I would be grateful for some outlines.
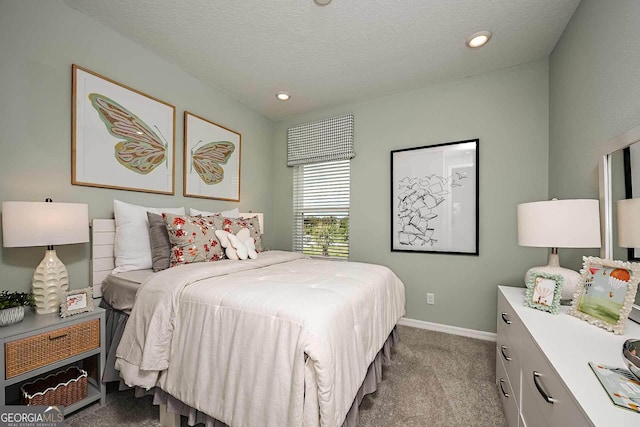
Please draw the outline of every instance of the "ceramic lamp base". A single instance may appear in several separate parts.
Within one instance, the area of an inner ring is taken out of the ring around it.
[[[67,269],[57,256],[56,251],[52,249],[47,249],[45,255],[45,257],[35,270],[32,283],[32,290],[35,302],[35,310],[37,314],[46,314],[58,312],[60,308],[60,302],[62,297],[62,293],[69,290],[69,281]]]
[[[577,288],[580,278],[580,274],[576,271],[561,267],[559,263],[558,255],[553,253],[549,254],[549,263],[545,266],[533,267],[526,272],[525,279],[525,283],[529,283],[529,279],[530,273],[534,271],[560,275],[564,278],[564,283],[561,290],[561,305],[570,305]]]

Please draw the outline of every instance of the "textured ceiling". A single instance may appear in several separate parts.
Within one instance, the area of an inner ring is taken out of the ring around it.
[[[544,58],[550,54],[580,0],[333,0],[328,6],[318,6],[311,0],[64,0],[66,3],[179,66],[184,70],[274,120],[280,120],[296,114],[479,74]],[[486,29],[494,32],[491,42],[479,50],[467,49],[464,41],[473,32]],[[277,101],[274,94],[280,90],[288,91],[292,97],[288,102]]]

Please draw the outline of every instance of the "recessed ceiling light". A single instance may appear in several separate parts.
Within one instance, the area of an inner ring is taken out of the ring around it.
[[[321,5],[319,6],[324,6],[330,3],[332,1],[330,0],[314,0],[316,4]]]
[[[467,40],[466,45],[471,48],[478,48],[484,46],[490,39],[493,34],[489,31],[480,31],[471,35]]]
[[[278,99],[282,101],[286,101],[290,99],[290,95],[286,92],[280,92],[276,93],[277,100]]]

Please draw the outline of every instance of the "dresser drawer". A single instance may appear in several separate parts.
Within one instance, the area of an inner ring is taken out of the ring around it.
[[[100,348],[100,319],[93,320],[58,329],[48,332],[5,343],[5,378],[11,378],[29,371],[42,367],[87,351]]]
[[[510,342],[515,350],[520,347],[519,341],[524,332],[524,328],[521,321],[512,307],[501,292],[498,292],[497,333],[498,336],[505,335]],[[519,356],[515,353],[516,358]]]
[[[540,393],[536,390],[531,388],[530,384],[526,381],[523,381],[522,387],[521,414],[521,422],[527,427],[547,427],[548,425],[543,414],[536,401],[538,398],[537,394]],[[573,424],[569,424],[570,427]]]
[[[520,369],[520,362],[517,355],[519,353],[516,347],[511,344],[505,335],[499,335],[497,338],[497,345],[496,350],[498,359],[500,359],[505,369],[514,393],[514,399],[519,406],[520,404],[520,384],[521,380]]]
[[[536,412],[541,413],[546,424],[551,426],[578,425],[582,426],[591,425],[585,418],[562,382],[532,339],[528,336],[521,340],[522,346],[521,359],[523,396],[522,397],[522,411],[527,425],[542,425],[538,417],[532,420],[532,415]]]
[[[505,369],[502,363],[501,357],[499,353],[496,356],[496,383],[499,395],[503,408],[506,420],[509,427],[517,427],[519,420],[519,411],[516,402],[516,398],[514,394]]]

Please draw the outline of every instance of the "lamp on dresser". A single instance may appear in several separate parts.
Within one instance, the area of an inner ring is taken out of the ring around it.
[[[69,289],[69,279],[66,267],[58,257],[53,245],[84,243],[89,241],[88,205],[77,203],[54,203],[49,199],[45,202],[28,202],[10,201],[2,203],[2,215],[3,247],[25,247],[46,246],[45,256],[34,272],[32,283],[32,290],[35,301],[37,314],[45,314],[57,312],[60,306],[61,294]]]
[[[568,304],[574,295],[580,276],[578,272],[561,267],[559,263],[558,248],[597,248],[601,246],[599,200],[581,199],[560,200],[554,199],[549,201],[542,201],[519,204],[517,208],[518,236],[518,244],[522,246],[551,248],[547,265],[529,269],[525,276],[525,283],[529,283],[529,274],[533,271],[538,271],[554,274],[559,274],[565,279],[561,295],[561,303]]]
[[[618,230],[618,246],[625,248],[640,248],[640,198],[633,198],[631,199],[624,199],[616,201],[617,219],[616,223]]]

